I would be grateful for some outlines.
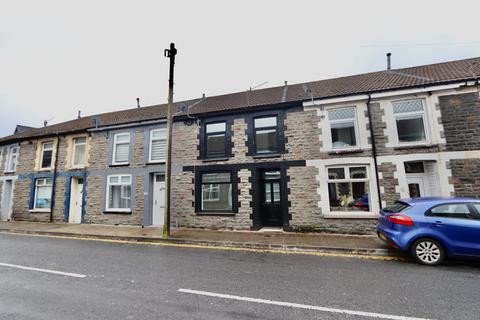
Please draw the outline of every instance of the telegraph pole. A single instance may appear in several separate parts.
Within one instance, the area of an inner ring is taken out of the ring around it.
[[[164,56],[170,59],[169,76],[169,91],[168,96],[167,119],[167,142],[166,149],[167,151],[165,167],[165,211],[164,216],[163,237],[166,238],[170,236],[170,211],[171,205],[170,201],[171,197],[171,171],[172,149],[172,142],[173,120],[173,100],[174,78],[174,71],[175,57],[177,53],[174,43],[170,43],[170,49],[165,49]]]

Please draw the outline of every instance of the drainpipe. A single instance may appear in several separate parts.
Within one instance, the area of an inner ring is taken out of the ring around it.
[[[55,204],[55,194],[56,182],[57,166],[58,162],[59,146],[60,148],[59,141],[59,135],[57,132],[57,140],[55,154],[55,158],[53,175],[52,188],[52,203],[50,211],[50,222],[54,222],[53,215]]]
[[[377,189],[379,208],[382,209],[382,204],[380,188],[380,187],[377,158],[377,152],[373,124],[372,120],[371,103],[370,105],[371,99],[371,95],[372,94],[368,93],[367,108],[369,123],[370,134],[372,146],[372,156],[373,156],[375,172]]]

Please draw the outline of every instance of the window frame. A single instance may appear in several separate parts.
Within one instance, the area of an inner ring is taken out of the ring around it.
[[[133,176],[132,174],[113,174],[111,175],[107,175],[106,180],[106,187],[105,208],[105,212],[110,212],[131,213],[132,211],[133,203],[134,199]],[[110,186],[112,186],[113,185],[119,186],[129,185],[131,189],[130,206],[129,208],[110,208],[109,206],[109,202]],[[111,177],[118,177],[119,182],[115,184],[111,184],[110,180]],[[130,182],[129,184],[121,182],[122,177],[128,177],[130,178]]]
[[[349,164],[337,165],[325,166],[326,181],[326,185],[328,198],[328,213],[325,214],[325,217],[332,218],[372,218],[376,217],[373,205],[372,196],[372,178],[370,172],[370,164],[358,163],[360,164],[350,163]],[[357,210],[340,211],[332,210],[330,204],[329,183],[347,183],[349,182],[364,182],[367,184],[369,192],[369,211],[355,211]],[[365,168],[366,178],[350,178],[350,167],[361,167]],[[344,169],[345,179],[330,179],[328,173],[329,169],[337,169],[340,168]]]
[[[129,165],[130,163],[131,149],[130,151],[131,145],[131,133],[129,132],[117,132],[119,133],[114,133],[113,139],[112,158],[112,165]],[[117,145],[119,144],[127,144],[128,146],[128,157],[127,161],[123,162],[117,162],[116,159],[116,155]],[[123,135],[128,135],[129,139],[128,143],[122,142],[124,143],[119,143],[117,142],[118,136],[122,136]]]
[[[83,136],[80,136],[72,138],[72,153],[71,164],[72,168],[82,168],[86,167],[87,159],[87,137]],[[84,145],[85,147],[85,152],[83,162],[83,164],[75,164],[76,148],[77,145]],[[75,141],[78,139],[80,139],[83,138],[85,139],[85,142],[80,144],[77,144]]]
[[[239,184],[238,174],[237,170],[196,170],[195,177],[195,200],[194,204],[195,212],[198,215],[209,216],[207,215],[218,216],[234,216],[238,211],[239,206],[238,199],[238,182]],[[230,176],[230,183],[204,183],[207,184],[231,184],[231,192],[232,206],[231,210],[203,210],[203,204],[202,200],[203,196],[203,185],[202,178],[204,174],[214,174],[217,173],[228,173]]]
[[[42,141],[41,144],[40,158],[39,167],[40,170],[51,170],[53,166],[54,160],[54,151],[56,146],[54,141],[52,140],[48,140],[50,141]],[[44,157],[45,155],[45,151],[51,151],[51,154],[50,165],[46,167],[43,166]],[[45,146],[46,144],[50,144],[52,145],[51,150],[45,150]]]
[[[156,128],[150,130],[149,139],[149,150],[148,163],[165,163],[166,161],[166,154],[164,159],[157,160],[153,160],[152,157],[152,142],[154,141],[153,137],[153,133],[159,131],[164,131],[165,133],[165,139],[154,139],[159,141],[164,140],[165,142],[165,152],[167,153],[166,147],[168,136],[167,138],[168,133],[167,132],[167,128]]]
[[[203,128],[204,126],[204,135],[203,139],[204,151],[204,155],[206,159],[211,159],[228,157],[229,150],[228,145],[229,147],[228,138],[228,132],[229,130],[228,121],[224,120],[216,120],[218,121],[213,121],[204,123]],[[222,132],[224,135],[224,154],[219,156],[209,156],[208,153],[208,140],[209,136],[217,135],[221,134]],[[211,133],[208,133],[207,128],[207,126],[216,124],[220,124],[218,123],[225,123],[225,130],[223,131],[219,131]]]
[[[407,145],[424,145],[430,143],[429,128],[427,112],[426,103],[425,99],[419,98],[417,99],[407,99],[391,101],[392,113],[393,117],[395,140],[398,144],[402,146]],[[423,128],[425,137],[425,141],[400,141],[398,130],[397,120],[404,120],[417,119],[421,117],[423,124]],[[406,102],[410,101],[420,101],[423,107],[423,111],[418,111],[399,113],[394,113],[394,107],[395,103]]]
[[[254,147],[254,154],[257,155],[265,155],[278,154],[280,153],[279,128],[279,122],[280,120],[278,114],[274,114],[276,115],[262,115],[253,117],[252,122],[253,137]],[[276,149],[275,151],[267,152],[258,152],[257,131],[264,131],[267,130],[275,130],[276,138]],[[263,127],[257,128],[255,125],[255,121],[258,119],[264,119],[267,118],[275,118],[276,120],[276,125],[274,126]]]
[[[4,149],[5,160],[5,164],[4,173],[15,173],[18,165],[18,162],[20,146],[11,146],[9,147]],[[14,168],[11,171],[10,168],[12,161],[13,155],[14,154],[16,155]],[[11,151],[15,149],[15,153]]]
[[[34,192],[33,211],[42,212],[50,212],[52,208],[53,187],[53,178],[51,177],[40,177],[34,179]],[[44,181],[48,180],[49,178],[51,181],[51,185],[45,184],[40,187],[50,187],[50,207],[48,208],[37,208],[37,204],[38,188],[39,187],[38,183],[40,180],[44,180]]]
[[[358,114],[356,106],[342,106],[340,107],[328,108],[326,111],[326,115],[328,126],[330,138],[330,148],[332,151],[336,151],[351,150],[360,149],[360,140],[358,126],[359,128],[358,121]],[[353,122],[354,127],[355,139],[355,145],[346,147],[334,147],[333,144],[332,128],[332,124],[351,123],[349,122]],[[344,109],[354,109],[354,118],[346,120],[345,119],[339,120],[329,120],[329,111],[336,111]]]

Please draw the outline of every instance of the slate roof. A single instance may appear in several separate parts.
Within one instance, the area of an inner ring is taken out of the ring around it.
[[[185,107],[190,106],[189,115],[234,111],[254,107],[258,107],[290,102],[310,100],[312,96],[316,99],[322,99],[366,93],[438,85],[476,79],[480,74],[480,57],[468,59],[397,69],[387,70],[299,84],[238,92],[234,93],[190,100],[175,103],[177,116],[185,115]],[[162,104],[89,116],[41,128],[32,129],[0,139],[0,143],[19,140],[34,137],[81,131],[91,128],[159,119],[166,117],[166,104]]]

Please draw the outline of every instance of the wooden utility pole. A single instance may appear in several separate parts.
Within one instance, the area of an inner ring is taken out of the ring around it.
[[[172,149],[173,116],[173,100],[174,78],[174,71],[175,57],[177,53],[174,43],[170,43],[170,49],[165,49],[164,55],[170,59],[169,76],[169,91],[168,96],[167,119],[167,143],[166,147],[167,155],[166,153],[165,174],[165,209],[164,216],[163,237],[166,238],[170,236],[170,211],[171,205],[170,201],[171,197],[171,171]]]

